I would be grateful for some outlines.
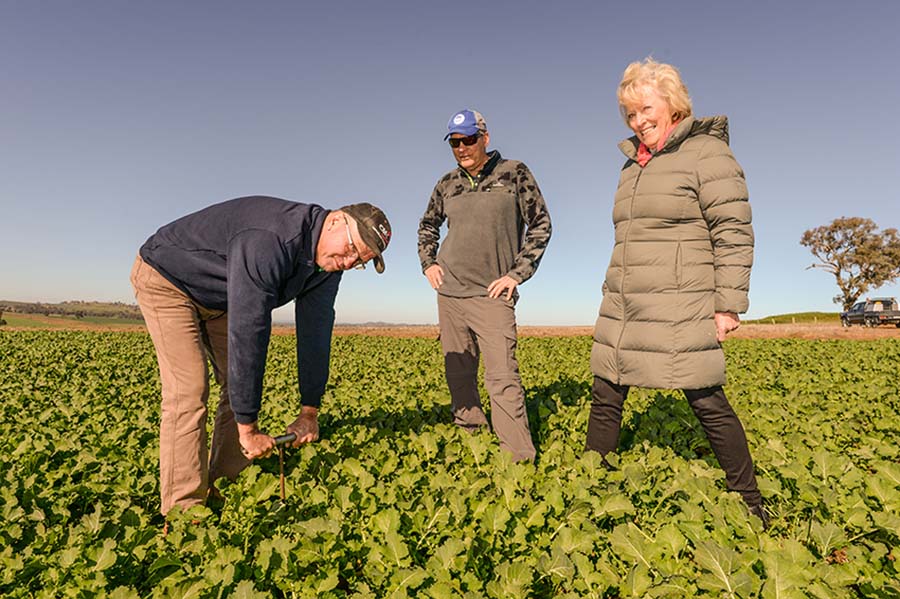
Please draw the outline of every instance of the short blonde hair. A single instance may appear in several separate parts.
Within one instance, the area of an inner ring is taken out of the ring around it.
[[[627,105],[633,105],[639,102],[642,88],[648,86],[655,90],[661,98],[665,99],[676,115],[676,121],[692,116],[692,103],[687,88],[682,80],[678,69],[671,65],[654,61],[651,57],[647,57],[643,62],[632,62],[625,70],[617,91],[620,112],[627,125]]]

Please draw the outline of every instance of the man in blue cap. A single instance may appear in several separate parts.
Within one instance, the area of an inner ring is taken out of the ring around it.
[[[441,343],[455,424],[471,430],[487,425],[477,387],[478,355],[484,356],[485,386],[491,398],[491,421],[502,448],[512,453],[514,461],[535,459],[515,352],[517,343],[515,308],[519,286],[535,273],[552,234],[549,212],[533,175],[523,162],[503,159],[497,150],[487,151],[490,139],[484,119],[478,111],[466,109],[451,116],[446,137],[458,166],[438,180],[418,230],[418,250],[423,273],[437,293]],[[449,229],[445,241],[439,244],[441,227],[446,220]]]

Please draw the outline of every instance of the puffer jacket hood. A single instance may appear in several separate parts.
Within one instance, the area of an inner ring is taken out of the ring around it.
[[[728,120],[723,116],[696,119],[691,116],[678,124],[663,146],[643,168],[636,162],[639,141],[633,136],[618,145],[628,159],[623,167],[613,209],[615,243],[603,288],[604,295],[594,333],[591,363],[593,373],[617,384],[668,389],[699,389],[725,384],[724,355],[716,338],[715,312],[745,312],[748,307],[749,278],[754,244],[748,195],[743,172],[728,147]]]

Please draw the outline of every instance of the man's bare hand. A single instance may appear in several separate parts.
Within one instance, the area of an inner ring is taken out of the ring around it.
[[[513,293],[519,283],[507,275],[492,282],[488,287],[489,297],[494,298],[499,298],[506,290],[506,299],[511,300]]]
[[[425,275],[434,290],[439,289],[443,283],[443,270],[439,264],[433,264],[427,268],[424,272]]]
[[[717,333],[717,339],[720,343],[724,341],[728,333],[740,327],[740,319],[737,313],[729,312],[716,312],[714,316]]]
[[[272,437],[260,431],[256,422],[249,424],[237,424],[241,449],[244,456],[251,460],[271,455],[275,447],[275,442]]]
[[[319,437],[319,428],[317,419],[318,409],[310,406],[303,406],[300,414],[293,423],[287,426],[287,432],[296,434],[297,438],[292,444],[292,447],[298,447],[303,444],[317,441]]]

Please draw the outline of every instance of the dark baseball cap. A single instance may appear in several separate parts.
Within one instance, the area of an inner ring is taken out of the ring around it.
[[[384,270],[384,263],[382,253],[387,247],[391,237],[391,226],[385,214],[378,208],[368,203],[359,203],[340,207],[340,211],[351,217],[357,224],[359,234],[366,246],[374,252],[376,256],[373,260],[376,271],[381,274]]]

